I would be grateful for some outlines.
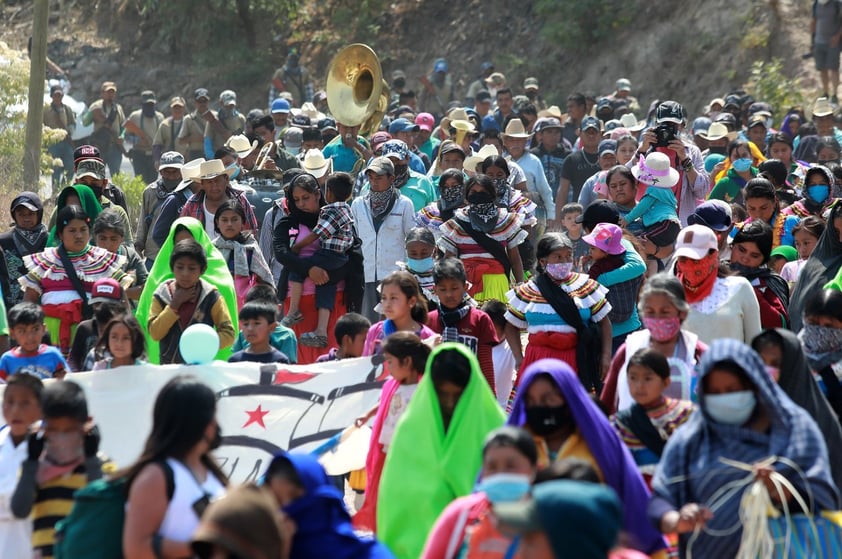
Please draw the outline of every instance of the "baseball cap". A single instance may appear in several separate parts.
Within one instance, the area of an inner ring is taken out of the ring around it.
[[[290,113],[290,104],[287,100],[278,98],[273,101],[271,107],[271,113]]]
[[[658,105],[656,112],[656,120],[658,123],[671,122],[678,124],[682,123],[685,115],[683,106],[675,101],[664,101]]]
[[[617,144],[616,140],[606,139],[601,140],[598,146],[598,154],[600,157],[605,154],[616,154]]]
[[[373,172],[379,176],[388,175],[394,176],[395,172],[393,163],[387,156],[378,156],[373,159],[363,172],[366,173]]]
[[[151,90],[144,90],[141,94],[141,104],[150,103],[157,103],[156,94]]]
[[[755,102],[749,107],[748,112],[749,115],[762,114],[765,116],[773,116],[774,112],[772,107],[769,103],[763,102]]]
[[[435,120],[432,114],[422,112],[417,115],[415,119],[415,124],[421,129],[427,131],[432,131],[435,125]]]
[[[223,106],[233,105],[231,104],[236,105],[237,101],[236,93],[232,90],[224,90],[220,95],[219,99]]]
[[[740,108],[742,105],[742,100],[738,95],[734,94],[730,94],[725,97],[724,100],[723,108],[730,107]]]
[[[487,84],[491,84],[495,87],[501,87],[505,82],[505,75],[499,72],[493,72],[489,77],[484,80]]]
[[[336,123],[333,118],[326,117],[318,121],[317,125],[320,131],[330,130],[337,131]]]
[[[601,131],[601,121],[593,116],[587,116],[582,119],[580,127],[581,131],[585,131],[591,128]]]
[[[50,96],[57,92],[63,92],[61,85],[57,84],[53,84],[50,88],[49,92]]]
[[[436,72],[447,72],[449,68],[447,61],[442,58],[440,58],[435,61],[433,71]]]
[[[36,212],[43,212],[43,205],[41,199],[36,193],[28,191],[24,191],[14,198],[10,207],[10,212],[14,213],[15,209],[22,206],[31,211]]]
[[[591,230],[599,223],[608,223],[619,224],[620,215],[615,204],[607,200],[597,200],[586,208],[584,212],[575,218],[575,223],[582,223],[584,227]]]
[[[707,117],[702,116],[695,119],[692,126],[693,132],[694,135],[698,135],[700,132],[707,131],[712,124],[711,120]]]
[[[184,98],[180,97],[181,96],[176,96],[171,99],[169,105],[171,107],[176,106],[180,106],[184,107],[186,104]]]
[[[766,116],[762,114],[756,114],[751,116],[748,122],[748,130],[756,126],[760,125],[766,128]]]
[[[392,136],[388,132],[384,131],[379,131],[371,136],[370,143],[373,152],[378,149],[386,142],[392,139]]]
[[[553,117],[543,117],[536,120],[533,131],[537,133],[550,129],[555,128],[563,128],[560,120]]]
[[[694,260],[700,260],[707,256],[710,250],[718,250],[718,241],[712,229],[703,225],[697,224],[690,225],[679,232],[675,246],[676,247],[675,254],[676,258],[683,256],[688,257]]]
[[[725,203],[718,200],[713,200],[702,203],[698,206],[694,212],[687,217],[688,224],[705,226],[715,231],[721,232],[729,230],[732,225],[732,217],[730,207]]]
[[[533,77],[527,77],[523,83],[523,87],[525,90],[534,89],[536,90],[539,89],[539,83],[537,78]]]
[[[169,151],[162,154],[159,163],[159,170],[168,168],[181,169],[184,164],[184,158],[181,153],[174,151]]]
[[[194,99],[198,100],[199,99],[203,98],[208,100],[210,99],[208,90],[205,88],[197,88],[194,92]]]
[[[114,278],[102,278],[95,281],[92,287],[90,303],[104,303],[117,301],[121,301],[122,295],[122,287]]]
[[[602,98],[597,102],[596,109],[597,113],[604,111],[613,111],[613,106],[610,99],[606,98]]]
[[[382,156],[393,157],[400,160],[406,160],[410,157],[410,153],[407,144],[401,140],[395,139],[391,139],[384,143],[382,147]]]
[[[102,83],[101,89],[104,91],[111,91],[109,90],[117,91],[117,88],[115,82],[111,81],[106,81]]]
[[[310,117],[304,114],[298,114],[293,116],[291,122],[291,126],[293,126],[301,128],[310,127],[312,124]]]
[[[625,78],[620,78],[615,82],[615,87],[617,91],[631,91],[631,81]]]
[[[303,142],[303,133],[301,128],[291,126],[284,132],[282,140],[285,149],[290,150],[294,150],[300,148]]]
[[[542,532],[546,536],[555,557],[570,557],[571,542],[575,541],[575,558],[580,559],[604,559],[615,545],[623,520],[622,507],[616,494],[611,488],[600,484],[566,479],[546,482],[535,485],[532,490],[531,499],[493,504],[493,511],[504,533],[510,531],[520,534]]]
[[[394,70],[392,73],[392,80],[405,79],[406,79],[406,75],[404,71],[400,70]]]
[[[409,120],[405,118],[398,118],[393,121],[389,126],[389,133],[393,135],[397,133],[404,132],[416,132],[420,129],[419,125],[415,124]]]
[[[81,145],[75,149],[73,155],[75,163],[83,159],[101,159],[101,153],[98,147],[91,145]]]
[[[95,159],[83,159],[79,161],[76,167],[76,171],[74,177],[74,181],[75,181],[83,177],[89,176],[99,180],[105,179],[105,163],[100,159]]]

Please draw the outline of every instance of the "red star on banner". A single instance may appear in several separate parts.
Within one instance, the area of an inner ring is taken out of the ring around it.
[[[246,411],[249,418],[243,426],[243,428],[247,427],[254,423],[258,424],[265,429],[266,427],[264,421],[264,417],[270,412],[262,410],[262,406],[258,405],[256,409],[252,411]]]

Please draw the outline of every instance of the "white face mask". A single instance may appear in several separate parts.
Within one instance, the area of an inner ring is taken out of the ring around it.
[[[723,394],[704,395],[704,407],[713,420],[722,424],[738,426],[745,424],[752,414],[756,406],[756,397],[753,391],[749,390],[740,391]]]

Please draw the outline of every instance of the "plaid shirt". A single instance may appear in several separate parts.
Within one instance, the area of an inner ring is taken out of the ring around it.
[[[254,232],[258,232],[258,224],[253,207],[248,200],[244,192],[230,188],[227,189],[227,196],[238,201],[244,209],[246,218],[246,222],[244,225],[244,230],[249,230]],[[204,192],[200,190],[189,198],[181,210],[180,217],[188,216],[196,218],[204,225],[205,221],[204,204]]]
[[[345,202],[337,202],[323,206],[320,211],[319,220],[313,231],[319,237],[322,249],[329,250],[344,255],[353,245],[354,235],[353,227],[354,223],[349,204]]]

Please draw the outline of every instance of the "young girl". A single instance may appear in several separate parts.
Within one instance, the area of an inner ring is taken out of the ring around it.
[[[434,336],[435,332],[425,325],[427,318],[427,307],[418,282],[411,273],[403,271],[398,271],[387,276],[380,284],[381,312],[386,316],[386,320],[379,321],[372,326],[367,335],[363,351],[363,357],[382,353],[382,343],[385,338],[395,332],[403,330],[415,333],[422,339]]]
[[[213,245],[218,248],[226,262],[233,278],[237,299],[238,310],[242,307],[248,290],[257,283],[274,284],[274,278],[252,233],[244,230],[246,219],[245,210],[238,200],[230,199],[223,202],[218,208],[214,216],[214,226],[218,235],[213,241]]]
[[[415,220],[416,225],[429,231],[435,236],[440,234],[439,229],[442,224],[452,218],[456,209],[464,205],[465,201],[464,175],[461,169],[449,169],[443,172],[437,182],[440,195],[440,199],[429,204],[417,213]]]
[[[142,329],[134,316],[129,314],[122,314],[111,319],[104,328],[95,348],[95,352],[102,357],[93,365],[93,370],[113,369],[121,366],[145,364],[142,358],[145,353],[145,339]]]
[[[437,298],[434,293],[433,270],[435,260],[436,244],[435,235],[426,227],[415,227],[408,232],[405,241],[407,259],[405,263],[397,262],[399,268],[412,274],[416,279],[429,306],[428,311],[437,308]]]
[[[692,402],[665,397],[663,393],[671,383],[671,372],[669,363],[662,353],[650,348],[642,348],[632,355],[627,366],[628,384],[634,403],[631,407],[612,416],[612,424],[630,451],[641,472],[648,484],[661,457],[666,441],[677,428],[688,420],[696,406]]]
[[[135,279],[134,283],[125,290],[126,294],[130,301],[138,301],[148,276],[148,271],[143,260],[131,245],[124,244],[125,234],[123,216],[111,207],[102,211],[93,223],[93,238],[95,245],[112,253],[125,256],[126,260],[122,268],[124,272]]]
[[[379,404],[373,408],[364,416],[357,419],[356,425],[363,426],[376,412],[370,446],[366,461],[366,482],[365,501],[363,506],[354,518],[354,522],[357,527],[374,531],[376,527],[376,509],[379,481],[391,441],[398,423],[417,388],[419,380],[425,369],[430,349],[418,336],[410,332],[397,332],[387,337],[383,346],[383,353],[390,376],[382,390]]]
[[[821,389],[837,416],[842,418],[842,292],[835,289],[824,289],[807,298],[803,315],[804,321],[803,327],[798,336],[810,366],[819,383]]]
[[[817,245],[818,241],[825,229],[826,224],[821,218],[814,216],[809,216],[802,219],[800,223],[793,228],[793,236],[795,240],[795,248],[798,252],[798,259],[793,262],[789,262],[784,265],[781,271],[781,275],[789,284],[792,290],[804,265]]]

